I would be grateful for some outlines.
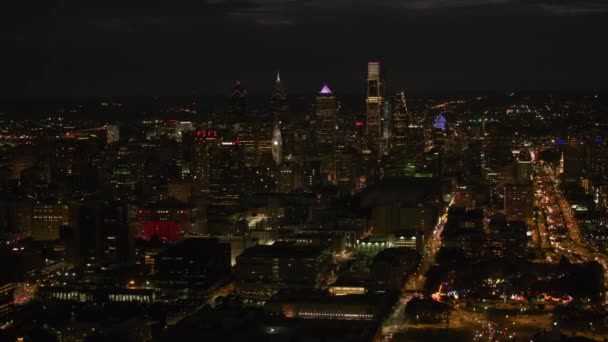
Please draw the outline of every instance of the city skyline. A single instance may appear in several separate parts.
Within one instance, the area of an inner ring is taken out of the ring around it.
[[[26,8],[19,4],[11,4],[0,34],[0,38],[14,47],[1,56],[4,77],[0,83],[3,96],[52,95],[211,95],[220,94],[236,80],[242,80],[254,95],[266,93],[276,72],[281,70],[290,93],[304,93],[326,82],[348,94],[365,90],[365,68],[361,65],[376,58],[391,67],[387,70],[387,86],[422,91],[441,91],[564,88],[600,88],[608,86],[607,48],[602,39],[608,32],[606,25],[607,7],[602,1],[538,1],[531,3],[516,1],[359,1],[353,4],[341,1],[329,2],[312,1],[283,3],[261,0],[248,2],[211,1],[206,3],[190,2],[169,5],[156,2],[121,4],[104,3],[92,8],[81,5],[59,5],[51,1],[38,8]]]
[[[608,341],[608,43],[608,2],[602,0],[149,0],[81,2],[52,0],[9,3],[0,15],[0,75],[0,342],[164,342],[189,341],[392,342],[430,341],[471,342],[529,342]]]

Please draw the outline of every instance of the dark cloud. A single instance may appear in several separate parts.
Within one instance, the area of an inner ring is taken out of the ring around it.
[[[542,0],[540,1],[534,2],[537,6],[543,10],[554,13],[559,14],[581,15],[594,14],[602,14],[608,12],[608,2],[601,0],[579,0],[575,1],[563,0]]]
[[[496,0],[277,0],[87,1],[47,0],[35,5],[22,1],[10,2],[0,21],[0,42],[6,48],[0,56],[0,89],[3,94],[142,94],[223,93],[236,78],[245,82],[252,93],[265,94],[277,69],[281,69],[291,91],[308,91],[328,82],[338,91],[360,91],[366,61],[372,57],[382,60],[389,70],[390,84],[415,89],[522,88],[608,86],[608,48],[604,42],[608,29],[608,5],[604,1]]]

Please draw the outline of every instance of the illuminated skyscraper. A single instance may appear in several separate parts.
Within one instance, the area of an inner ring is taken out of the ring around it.
[[[34,240],[55,240],[59,238],[60,227],[63,225],[68,225],[70,220],[70,213],[68,207],[65,203],[57,202],[37,202],[33,204],[31,236]]]
[[[236,136],[239,144],[242,148],[243,152],[243,159],[246,166],[256,166],[259,164],[260,154],[260,135],[258,127],[251,125],[234,125],[238,127],[238,131]]]
[[[287,97],[285,88],[283,83],[281,80],[280,75],[277,71],[277,74],[272,93],[270,101],[271,113],[275,121],[280,120],[281,116],[287,112]]]
[[[244,168],[242,148],[237,141],[229,142],[223,141],[219,146],[211,158],[209,170],[210,175],[209,188],[209,195],[212,205],[231,207],[235,207],[239,205],[241,189],[242,172]]]
[[[272,152],[273,160],[277,166],[281,165],[283,158],[282,145],[282,141],[281,132],[278,123],[275,123],[274,130],[273,128],[272,148]]]
[[[192,159],[193,168],[192,172],[193,176],[194,193],[196,194],[209,193],[210,187],[210,173],[211,159],[219,147],[220,141],[218,137],[218,131],[214,130],[199,130],[194,133],[194,145],[192,151],[193,154]]]
[[[336,98],[326,84],[318,94],[316,101],[316,121],[315,128],[319,150],[323,156],[323,165],[322,169],[323,173],[327,174],[329,180],[335,181],[336,169],[336,160],[335,156],[336,148],[336,138],[338,121],[337,120],[337,107]]]
[[[534,197],[533,186],[530,184],[505,184],[504,189],[504,210],[508,220],[516,220],[525,221],[532,218],[533,212],[533,201]]]
[[[382,136],[382,128],[381,124],[383,99],[383,81],[381,76],[380,63],[372,61],[368,63],[367,92],[366,104],[367,106],[367,138],[371,145],[380,153],[380,139]]]
[[[281,134],[281,128],[290,126],[282,126],[281,120],[287,112],[287,106],[286,91],[280,77],[280,73],[277,72],[277,74],[273,90],[270,101],[271,113],[274,120],[273,135],[271,142],[271,148],[273,160],[277,166],[282,164],[283,159],[283,138]]]
[[[333,146],[335,143],[337,119],[337,111],[336,98],[326,84],[319,93],[316,99],[316,129],[317,139],[319,144]]]
[[[531,156],[529,151],[523,149],[520,153],[517,159],[516,170],[516,180],[518,184],[529,184],[531,181],[532,170],[531,161]]]
[[[407,141],[407,132],[409,123],[407,106],[405,94],[402,90],[392,98],[392,134],[391,138],[393,151],[400,152],[405,149]]]
[[[384,100],[382,108],[381,129],[380,146],[380,150],[379,152],[383,155],[387,154],[390,147],[391,138],[392,134],[392,108],[391,104],[389,100]]]
[[[441,113],[435,117],[433,124],[433,142],[435,146],[439,148],[443,148],[445,144],[446,132],[446,119]]]

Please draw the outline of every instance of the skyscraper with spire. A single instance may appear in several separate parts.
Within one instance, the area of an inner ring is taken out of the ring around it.
[[[246,102],[247,92],[245,88],[243,88],[240,81],[236,81],[231,93],[228,117],[226,121],[230,124],[235,121],[241,120],[246,113]]]
[[[272,134],[271,146],[272,156],[274,161],[277,166],[281,165],[283,160],[283,137],[281,133],[281,128],[282,124],[281,120],[285,115],[287,111],[287,100],[286,91],[279,72],[277,73],[270,101],[270,111],[274,122]]]
[[[278,71],[277,73],[272,93],[270,101],[270,105],[271,113],[275,122],[280,120],[280,119],[287,111],[287,96],[285,87],[280,77],[280,73]]]

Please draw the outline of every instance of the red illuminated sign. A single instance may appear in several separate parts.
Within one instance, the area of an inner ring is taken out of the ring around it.
[[[200,130],[196,132],[196,136],[198,137],[209,138],[213,137],[217,139],[218,135],[217,131],[207,130]]]

